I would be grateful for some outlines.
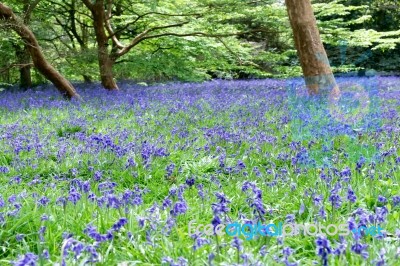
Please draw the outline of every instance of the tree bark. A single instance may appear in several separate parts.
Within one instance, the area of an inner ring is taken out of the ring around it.
[[[60,74],[45,58],[42,52],[38,42],[35,36],[25,24],[13,13],[12,9],[0,2],[0,20],[4,20],[11,29],[12,29],[24,40],[31,55],[34,66],[36,67],[38,71],[54,84],[57,89],[66,97],[70,98],[76,98],[81,99],[79,95],[74,88],[71,83]]]
[[[29,51],[28,46],[26,45],[22,48],[17,45],[16,44],[15,50],[16,48],[16,54],[18,62],[21,66],[19,69],[20,75],[20,88],[25,89],[32,87],[31,66],[31,57]]]
[[[111,90],[117,90],[119,89],[114,79],[113,70],[113,66],[116,60],[111,57],[108,50],[109,40],[104,26],[105,22],[106,16],[104,8],[104,1],[98,0],[94,4],[84,0],[84,3],[91,12],[93,17],[93,24],[95,32],[98,51],[98,57],[100,72],[101,82],[104,88]]]
[[[290,22],[293,32],[295,45],[297,50],[306,84],[309,94],[328,94],[337,98],[340,92],[332,72],[326,52],[322,43],[310,0],[285,0],[285,1]]]

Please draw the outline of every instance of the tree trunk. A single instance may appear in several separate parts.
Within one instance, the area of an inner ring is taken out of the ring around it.
[[[81,99],[79,95],[75,90],[71,83],[62,76],[45,58],[42,52],[38,42],[35,36],[25,24],[13,13],[12,9],[8,7],[0,2],[0,20],[5,20],[10,28],[12,29],[23,39],[27,46],[32,58],[34,66],[36,67],[38,71],[54,84],[57,89],[66,97],[71,98],[76,98]]]
[[[92,84],[92,80],[90,76],[85,74],[83,75],[82,76],[84,80],[84,83],[90,84],[91,82]]]
[[[25,46],[21,49],[21,47],[17,46],[16,47],[16,53],[18,60],[18,64],[20,64],[21,65],[19,69],[20,75],[20,88],[25,89],[32,87],[31,68],[31,57],[29,51],[29,49],[27,45],[23,45]]]
[[[322,43],[317,25],[316,19],[314,15],[310,0],[285,0],[285,1],[290,22],[293,32],[295,45],[297,50],[306,84],[309,94],[328,94],[337,97],[340,92],[332,72],[326,52]]]
[[[113,72],[113,70],[114,60],[110,58],[106,47],[100,47],[99,45],[98,50],[99,64],[100,68],[101,82],[104,88],[108,89],[109,90],[117,90],[119,89],[114,79]]]
[[[118,87],[114,79],[113,72],[113,67],[115,60],[110,57],[108,50],[108,38],[104,27],[106,14],[104,8],[104,1],[98,0],[90,6],[90,10],[93,16],[93,20],[96,39],[98,47],[98,56],[100,72],[101,80],[103,87],[109,90],[118,90]]]

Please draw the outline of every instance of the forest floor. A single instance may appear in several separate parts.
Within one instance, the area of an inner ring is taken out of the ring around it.
[[[212,81],[199,84],[171,84],[146,87],[122,84],[119,92],[108,92],[97,86],[77,85],[84,102],[65,101],[52,89],[18,92],[0,92],[0,264],[11,263],[52,265],[56,263],[67,265],[90,263],[98,265],[309,265],[317,264],[329,265],[373,265],[383,261],[394,266],[400,255],[400,143],[400,78],[386,77],[382,78],[343,78],[338,80],[344,95],[337,104],[320,97],[307,97],[301,80]],[[283,233],[279,226],[294,224],[331,227],[330,232],[300,231],[295,236],[288,226]],[[213,234],[211,226],[195,234],[197,226],[222,224],[231,230]],[[341,231],[334,234],[336,225]],[[267,229],[259,225],[272,225]]]

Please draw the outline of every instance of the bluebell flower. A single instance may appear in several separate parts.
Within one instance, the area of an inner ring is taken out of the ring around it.
[[[5,202],[2,196],[0,194],[0,208],[4,208],[5,206]]]
[[[268,254],[269,253],[267,249],[267,247],[268,246],[264,245],[260,248],[259,253],[261,257],[265,257],[267,253]]]
[[[46,228],[45,226],[41,226],[39,230],[39,237],[41,242],[45,242],[44,236],[45,230],[46,232]]]
[[[378,223],[382,223],[386,222],[387,217],[388,213],[388,211],[386,207],[385,206],[383,207],[376,207],[375,212],[375,216],[377,224]]]
[[[97,180],[97,182],[101,180],[102,176],[102,172],[101,171],[97,171],[95,172],[93,177],[96,182]]]
[[[388,264],[386,264],[386,260],[385,256],[386,252],[385,248],[381,248],[379,252],[379,254],[378,258],[374,260],[375,265],[378,266],[384,266]]]
[[[262,174],[261,173],[258,167],[256,165],[253,169],[253,171],[256,176],[257,177],[261,177]]]
[[[288,214],[286,217],[286,221],[285,219],[286,223],[287,223],[291,224],[295,222],[295,215],[293,214]]]
[[[176,216],[180,214],[185,214],[188,208],[186,202],[184,201],[179,201],[177,202],[176,202],[170,212],[172,214],[170,215]]]
[[[345,254],[347,247],[347,243],[344,237],[343,236],[339,236],[340,241],[337,243],[337,247],[336,248],[333,252],[336,256],[340,256]]]
[[[347,182],[351,176],[351,169],[349,167],[345,167],[340,173],[340,175],[345,182]]]
[[[351,203],[355,203],[357,199],[357,197],[354,192],[351,186],[349,184],[347,192],[347,198]]]
[[[394,207],[395,206],[396,206],[400,205],[400,196],[393,196],[392,199]]]
[[[365,163],[365,159],[362,155],[356,163],[356,168],[357,172],[361,173],[361,169]]]
[[[322,219],[326,219],[327,214],[326,213],[325,209],[323,206],[319,209],[318,214]]]
[[[357,254],[361,255],[364,259],[367,259],[369,256],[369,254],[367,250],[368,249],[368,245],[367,244],[363,244],[358,241],[360,240],[356,240],[356,243],[351,246],[351,251],[352,251]]]
[[[14,194],[12,195],[8,198],[8,202],[12,204],[12,203],[16,202],[17,198],[18,197]]]
[[[321,195],[313,195],[313,202],[315,206],[320,206],[322,204],[323,200],[323,196]]]
[[[203,188],[203,184],[199,184],[197,186],[199,198],[200,197],[203,201],[205,196]]]
[[[136,167],[136,163],[134,159],[135,158],[130,157],[130,159],[129,157],[125,166],[125,168],[134,167]]]
[[[81,194],[77,191],[75,189],[71,189],[71,191],[69,193],[68,197],[68,201],[72,202],[75,206],[77,203],[81,198]]]
[[[378,197],[378,202],[383,203],[383,204],[387,203],[387,200],[384,196],[380,195]]]
[[[166,176],[169,177],[171,176],[175,168],[175,164],[173,163],[169,164],[166,168]]]
[[[168,195],[163,201],[162,205],[162,209],[164,210],[168,208],[172,205],[172,201],[169,197]]]
[[[341,206],[342,202],[341,196],[338,194],[336,190],[332,190],[330,196],[329,195],[329,200],[332,204],[333,207],[338,208]]]
[[[177,188],[174,186],[170,188],[169,191],[169,196],[175,196],[177,193]]]
[[[202,235],[198,234],[192,234],[191,237],[192,238],[194,239],[194,243],[192,248],[193,248],[194,251],[198,250],[200,248],[205,245],[210,244],[210,241],[207,239],[200,236]]]
[[[165,235],[169,235],[173,227],[175,226],[176,222],[175,218],[173,216],[169,216],[167,219],[167,220],[164,227],[164,233]]]
[[[1,173],[5,174],[9,172],[9,168],[5,166],[0,166],[0,173]]]
[[[20,242],[24,239],[25,235],[23,234],[17,234],[16,237],[16,241],[19,242]]]
[[[124,217],[120,218],[112,227],[112,229],[114,232],[118,232],[123,226],[127,224],[128,220],[125,218]]]
[[[44,196],[40,198],[37,202],[39,206],[47,206],[50,201],[46,196]]]
[[[242,160],[238,160],[237,165],[238,169],[241,170],[245,169],[246,167],[246,166]]]
[[[41,257],[47,260],[49,260],[50,256],[49,251],[46,249],[44,249],[41,255]]]
[[[300,216],[301,215],[303,214],[305,210],[305,206],[303,202],[302,201],[298,212]]]
[[[193,186],[195,184],[195,180],[192,176],[191,178],[187,178],[185,182],[189,187]]]
[[[231,246],[239,251],[242,251],[243,249],[243,244],[242,246],[243,241],[236,236],[235,236],[231,242]]]
[[[350,231],[353,231],[354,229],[358,229],[358,227],[356,222],[353,217],[350,217],[348,220],[348,226]]]
[[[208,256],[207,260],[208,258],[208,264],[211,266],[212,264],[213,259],[214,261],[215,255],[215,254],[211,252]]]
[[[323,266],[327,266],[328,264],[328,257],[332,252],[332,250],[330,246],[330,241],[325,237],[327,236],[318,236],[316,241],[315,242],[317,247],[317,251],[316,252],[319,257],[321,257],[322,263]]]
[[[17,261],[11,261],[11,264],[15,266],[36,266],[38,263],[38,256],[32,253],[27,253],[23,255],[21,255],[19,256]]]

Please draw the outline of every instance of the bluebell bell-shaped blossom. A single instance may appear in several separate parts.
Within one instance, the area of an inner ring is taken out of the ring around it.
[[[16,237],[15,236],[17,242],[20,242],[24,239],[25,235],[23,234],[17,234]]]
[[[323,202],[323,196],[321,195],[316,194],[314,195],[313,196],[313,202],[315,206],[320,206]]]
[[[300,216],[301,215],[303,214],[305,210],[305,206],[303,202],[301,202],[300,207],[298,212]]]
[[[14,266],[34,266],[38,265],[38,260],[39,260],[38,256],[32,253],[27,253],[23,255],[20,255],[16,261],[11,261],[11,264]]]
[[[171,207],[172,203],[173,203],[171,199],[170,199],[168,195],[163,201],[162,205],[162,209],[164,210],[170,207]]]
[[[400,204],[400,196],[393,196],[392,199],[394,207],[395,206],[399,206]]]
[[[386,262],[387,261],[386,258],[385,253],[386,255],[386,250],[383,248],[381,248],[379,252],[379,254],[377,258],[373,261],[376,266],[383,266],[387,265]]]
[[[287,221],[285,222],[291,224],[295,222],[295,215],[293,214],[288,214],[286,217],[285,221]]]
[[[94,174],[93,179],[98,182],[99,181],[101,180],[102,176],[102,172],[100,171],[96,171]]]
[[[46,196],[44,196],[40,198],[37,202],[38,205],[44,207],[48,205],[50,201]]]
[[[318,236],[316,241],[315,241],[317,248],[316,252],[319,257],[321,258],[322,264],[323,266],[327,266],[328,264],[328,257],[332,252],[331,246],[330,245],[330,241],[325,237],[327,236]]]
[[[236,236],[235,236],[231,242],[231,246],[239,251],[242,251],[243,249],[243,241],[241,239]]]
[[[166,168],[166,177],[171,177],[173,172],[175,168],[175,164],[173,163],[169,164]]]
[[[344,237],[343,236],[339,236],[339,242],[337,244],[336,249],[332,252],[337,256],[341,256],[345,254],[347,249],[347,243]]]
[[[194,241],[194,243],[192,247],[194,251],[195,251],[201,248],[202,246],[207,245],[211,243],[210,240],[207,239],[202,237],[201,234],[195,234],[197,233],[193,234],[192,233],[191,237]]]
[[[386,222],[387,217],[388,213],[388,209],[384,206],[385,207],[376,207],[375,212],[375,216],[377,224],[378,223],[382,223]]]
[[[337,190],[333,189],[334,190],[331,190],[329,198],[328,198],[331,203],[333,207],[338,208],[341,206],[342,202],[341,196],[338,194]]]
[[[118,232],[123,226],[127,224],[128,220],[124,217],[120,218],[116,223],[114,223],[111,229],[115,232]]]
[[[4,208],[6,204],[2,196],[0,194],[0,208]]]
[[[357,195],[356,197],[355,193],[350,185],[348,186],[347,195],[347,199],[350,201],[348,202],[355,203],[357,199]]]
[[[46,229],[46,227],[45,226],[41,226],[38,233],[39,233],[39,237],[41,242],[45,242],[44,236]]]
[[[112,194],[108,194],[106,197],[106,207],[109,208],[119,209],[121,206],[121,200],[116,195]]]
[[[369,254],[367,250],[369,245],[360,243],[358,239],[357,238],[355,245],[354,243],[351,247],[351,251],[362,256],[365,260],[366,259],[369,257]]]
[[[44,249],[41,255],[41,257],[45,259],[45,260],[49,260],[50,256],[49,251],[46,249]]]
[[[125,168],[133,167],[137,167],[135,166],[137,165],[133,157],[129,157],[126,164],[125,163]]]
[[[365,163],[366,161],[364,157],[362,155],[356,163],[356,171],[360,173],[361,173],[361,169]]]
[[[387,203],[387,200],[384,196],[380,195],[378,197],[378,202],[383,203],[383,204]]]
[[[327,214],[324,207],[323,206],[319,209],[318,213],[319,217],[323,218],[321,219],[326,219],[327,215]]]
[[[267,247],[268,246],[264,245],[260,248],[259,253],[261,257],[265,257],[269,252],[268,253]]]
[[[170,215],[176,216],[181,214],[185,214],[188,208],[188,207],[185,201],[179,201],[177,202],[176,202],[170,212],[172,214]]]
[[[165,235],[169,235],[171,233],[172,229],[176,224],[176,221],[174,217],[173,216],[169,216],[166,221],[164,228],[164,231],[163,231]]]
[[[68,197],[68,201],[72,202],[75,206],[77,203],[81,198],[81,194],[73,188],[73,189],[70,190]]]
[[[189,185],[187,186],[192,187],[195,183],[195,179],[192,177],[188,178],[185,180],[186,185]]]
[[[205,197],[203,184],[199,184],[197,185],[198,193],[199,197],[203,200],[204,200],[204,196]]]
[[[349,167],[345,167],[340,173],[340,177],[341,177],[343,181],[348,182],[351,176],[351,169]]]

